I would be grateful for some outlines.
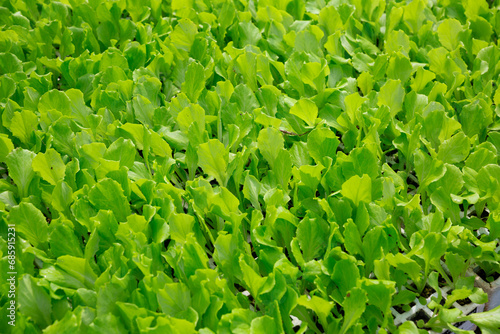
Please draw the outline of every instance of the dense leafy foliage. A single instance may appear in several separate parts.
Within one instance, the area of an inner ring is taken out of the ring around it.
[[[482,0],[386,0],[306,0],[110,0],[0,0],[0,158],[2,178],[0,182],[1,332],[26,333],[337,333],[414,333],[452,329],[455,321],[472,320],[486,333],[498,333],[500,310],[466,317],[451,304],[466,299],[483,304],[488,297],[465,272],[474,267],[488,280],[500,274],[498,243],[500,232],[500,95],[499,2]],[[453,288],[446,300],[439,294],[429,306],[436,314],[431,320],[395,326],[391,307],[405,310],[412,301],[445,283]],[[18,307],[16,327],[7,326],[7,224],[16,224]],[[290,314],[303,322],[294,328]]]

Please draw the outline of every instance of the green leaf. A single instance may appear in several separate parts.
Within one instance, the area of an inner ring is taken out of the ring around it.
[[[63,318],[54,322],[54,323],[45,329],[44,332],[48,334],[69,334],[73,332],[78,331],[79,326],[79,322],[76,315],[71,312],[66,312]]]
[[[198,148],[198,165],[202,168],[204,172],[210,176],[214,177],[220,185],[225,186],[227,182],[228,178],[227,174],[228,158],[226,150],[224,146],[221,142],[216,139],[211,139],[206,143],[200,144]]]
[[[305,121],[307,125],[311,127],[315,125],[316,119],[318,115],[318,109],[315,103],[308,99],[302,99],[297,101],[290,110],[290,114],[294,115]]]
[[[40,97],[40,100],[38,104],[39,112],[43,114],[48,113],[55,110],[55,111],[59,112],[63,115],[69,115],[71,111],[71,102],[65,92],[58,90],[53,90],[49,91]]]
[[[48,239],[48,225],[46,220],[42,213],[31,203],[22,202],[19,206],[12,208],[9,217],[11,224],[16,224],[16,230],[28,240],[33,246],[37,247],[39,246],[43,248],[45,247]]]
[[[52,206],[57,210],[62,213],[64,213],[69,216],[69,208],[73,201],[73,191],[71,187],[64,181],[59,181],[54,188],[52,192]]]
[[[438,159],[444,162],[449,163],[457,163],[462,161],[469,155],[470,147],[469,140],[462,131],[447,140],[443,141],[439,148],[438,155]]]
[[[11,152],[14,150],[14,146],[12,142],[9,137],[5,134],[0,134],[0,162],[6,162],[6,158],[9,154]]]
[[[53,149],[49,149],[44,153],[38,153],[33,160],[32,164],[34,172],[39,172],[43,179],[53,185],[63,180],[65,173],[66,166],[63,161],[60,155],[57,151]]]
[[[438,261],[444,254],[447,248],[447,243],[446,239],[443,235],[431,232],[425,236],[424,241],[423,255],[425,263],[425,267],[426,277],[429,270],[432,263]]]
[[[182,131],[188,133],[190,128],[192,124],[196,126],[197,130],[200,134],[204,132],[205,126],[205,110],[198,105],[190,105],[183,109],[177,116],[177,121]]]
[[[487,165],[480,169],[477,175],[477,186],[482,197],[483,198],[491,198],[495,199],[489,203],[492,208],[497,207],[496,203],[498,203],[497,200],[500,199],[500,184],[499,180],[500,174],[500,166],[494,164],[490,164],[492,165]]]
[[[463,274],[466,271],[467,267],[467,262],[465,258],[458,254],[450,252],[445,253],[445,262],[450,272],[454,282],[458,280],[459,276]]]
[[[343,183],[341,191],[342,195],[352,200],[357,207],[361,201],[367,203],[371,202],[372,196],[372,182],[369,176],[365,174],[361,178],[357,175],[353,176]]]
[[[252,90],[248,86],[244,84],[239,84],[234,90],[231,96],[230,101],[235,103],[241,112],[250,113],[255,109],[259,107],[259,104]]]
[[[176,26],[170,37],[172,43],[176,48],[185,52],[189,52],[193,44],[195,39],[195,35],[197,32],[197,27],[193,22],[188,19],[181,19]]]
[[[266,283],[266,278],[260,276],[246,261],[242,253],[239,258],[239,265],[241,269],[243,276],[243,280],[253,297],[258,299],[262,290]]]
[[[417,93],[424,89],[428,83],[432,81],[436,77],[435,73],[432,72],[419,67],[416,72],[416,74],[412,84],[410,86],[413,90],[417,92]]]
[[[399,53],[391,57],[387,70],[387,75],[389,79],[399,80],[403,84],[407,82],[413,70],[410,60],[405,56]],[[381,91],[382,93],[382,88]]]
[[[279,131],[273,128],[270,127],[260,130],[257,140],[259,150],[262,155],[273,169],[274,163],[280,152],[284,147],[284,141],[283,137]]]
[[[480,99],[476,99],[469,104],[465,105],[462,109],[459,115],[459,119],[462,126],[464,132],[467,136],[471,137],[477,134],[480,135],[491,122],[492,113],[490,107],[486,104],[484,100]]]
[[[431,203],[444,213],[446,218],[451,218],[453,222],[457,223],[460,222],[460,209],[458,204],[454,203],[451,195],[450,197],[450,192],[446,190],[442,187],[438,187],[437,189],[433,190],[430,197]]]
[[[388,80],[380,89],[378,96],[378,100],[377,104],[380,106],[385,105],[390,108],[391,117],[395,117],[402,109],[405,93],[400,80]]]
[[[84,259],[68,255],[64,255],[59,257],[56,262],[56,267],[67,273],[69,275],[74,279],[78,280],[84,286],[89,289],[93,289],[96,281],[98,277],[94,271],[91,267],[88,261]]]
[[[39,122],[38,117],[30,110],[25,109],[20,112],[14,112],[10,129],[13,135],[18,138],[24,143],[29,143],[32,133],[37,129]]]
[[[251,22],[247,21],[243,21],[245,22],[240,22],[238,25],[239,36],[240,40],[240,44],[241,46],[252,45],[257,45],[259,41],[260,41],[262,37],[260,32],[258,28]]]
[[[319,219],[306,217],[298,224],[297,234],[297,238],[299,242],[303,255],[305,261],[307,262],[323,254],[326,247],[329,227],[322,219]]]
[[[327,164],[324,158],[328,157],[332,158],[333,162],[336,160],[336,151],[338,146],[340,142],[334,132],[326,128],[320,128],[318,127],[309,133],[307,139],[307,147],[310,154],[318,164],[322,164],[326,166]]]
[[[127,220],[126,218],[131,212],[129,203],[123,192],[122,188],[119,183],[114,180],[107,178],[101,180],[90,189],[88,197],[92,205],[98,210],[111,210],[118,221],[123,222]]]
[[[339,289],[342,299],[346,296],[348,291],[355,287],[360,277],[359,270],[352,258],[347,259],[343,259],[335,263],[332,276],[332,280]]]
[[[181,88],[186,92],[187,97],[189,98],[191,102],[195,103],[198,99],[201,93],[205,86],[205,74],[203,66],[197,62],[193,62],[188,65],[186,73],[186,79]]]
[[[148,332],[152,332],[157,331],[162,333],[185,334],[196,334],[195,325],[193,323],[183,319],[179,319],[171,317],[158,317],[158,318],[154,327],[152,323],[153,319],[150,317],[145,318],[141,318],[137,317],[136,319],[139,328],[143,331]]]
[[[495,333],[494,330],[500,329],[500,306],[499,306],[491,310],[479,313],[474,314],[461,318],[462,321],[466,321],[469,320],[480,327],[482,329],[489,329],[491,333]]]
[[[367,271],[371,271],[372,267],[372,263],[376,260],[381,259],[388,247],[388,241],[387,234],[381,226],[377,226],[369,230],[363,238],[363,245],[362,247],[365,258]]]
[[[391,310],[390,310],[392,298],[396,291],[396,283],[392,281],[370,280],[364,280],[362,284],[362,288],[367,292],[368,300],[369,304],[377,306],[384,314],[386,316],[390,314]]]
[[[243,193],[246,199],[247,199],[251,202],[254,207],[260,210],[261,207],[259,201],[259,196],[261,189],[261,185],[259,182],[253,175],[247,174],[244,181],[243,189]]]
[[[431,158],[431,157],[419,150],[416,153],[414,157],[415,161],[415,170],[420,184],[420,188],[424,189],[433,182],[438,180],[445,174],[446,170],[442,162]]]
[[[35,174],[32,168],[32,161],[36,155],[30,151],[19,148],[16,148],[7,156],[6,161],[9,172],[9,175],[17,186],[18,187],[19,195],[22,199],[28,195],[28,188]]]
[[[120,166],[125,166],[131,168],[135,160],[136,154],[136,150],[134,145],[132,141],[121,137],[112,143],[107,149],[103,157],[106,159],[120,162]]]
[[[292,175],[292,167],[291,156],[288,150],[282,149],[278,154],[275,160],[274,164],[273,171],[276,177],[278,183],[281,187],[281,189],[286,190],[288,189],[288,184]]]
[[[153,127],[154,107],[152,103],[145,97],[141,95],[138,95],[133,98],[132,102],[135,118],[140,122],[145,125],[147,125],[152,128]]]
[[[219,333],[248,333],[250,332],[251,321],[256,317],[255,313],[248,309],[234,308],[231,313],[227,313],[222,316],[219,323],[217,328]]]
[[[111,314],[106,314],[95,318],[95,320],[90,324],[88,332],[95,334],[105,332],[111,334],[126,334],[127,332],[122,322],[118,317]]]
[[[48,292],[43,287],[38,284],[38,280],[26,273],[19,281],[18,292],[19,311],[28,316],[43,329],[52,323],[52,311],[51,298]]]
[[[343,306],[345,310],[344,321],[340,333],[343,334],[347,332],[359,319],[365,310],[368,299],[366,295],[366,292],[359,288],[352,288],[347,294]]]
[[[408,274],[413,281],[417,284],[419,284],[421,280],[421,269],[417,262],[416,262],[403,254],[399,253],[395,255],[391,254],[387,254],[386,257],[390,265]]]
[[[405,322],[399,326],[396,333],[401,334],[417,334],[421,333],[421,330],[418,329],[415,323],[410,321],[407,321]]]
[[[89,126],[89,122],[88,117],[93,113],[92,109],[85,105],[84,95],[81,90],[75,89],[70,89],[65,92],[70,100],[71,113],[80,124],[85,126]]]
[[[452,51],[456,49],[460,41],[460,37],[462,30],[462,25],[458,20],[454,19],[446,19],[438,26],[437,30],[439,42],[450,51]]]
[[[363,95],[367,95],[368,94],[372,91],[373,87],[373,76],[368,72],[363,72],[358,76],[357,81],[358,87],[359,87],[363,94]]]
[[[385,47],[385,49],[388,53],[401,51],[403,54],[407,55],[410,50],[410,41],[408,35],[406,35],[404,31],[400,30],[392,30],[387,35],[387,41]]]
[[[195,221],[193,217],[189,215],[180,213],[181,214],[173,214],[169,221],[170,234],[172,239],[178,242],[183,243],[186,241],[187,235],[194,232]]]
[[[49,239],[50,247],[52,254],[56,257],[67,255],[78,257],[83,257],[83,254],[81,246],[74,232],[73,228],[73,224],[67,220],[59,219],[57,220],[52,220],[50,226],[50,235]]]
[[[305,307],[314,311],[317,315],[322,325],[325,326],[328,324],[327,318],[331,312],[331,310],[333,307],[333,302],[329,302],[322,298],[316,296],[312,296],[310,300],[307,296],[303,295],[297,299],[297,304]]]
[[[354,255],[355,254],[363,255],[363,249],[362,245],[360,232],[357,226],[353,223],[351,219],[348,219],[348,222],[344,226],[344,241],[346,250],[350,253]]]
[[[15,93],[16,89],[16,82],[11,78],[5,75],[4,75],[0,77],[0,101],[2,101],[6,100],[12,96]]]
[[[22,63],[15,54],[9,53],[0,53],[0,75],[2,75],[8,73],[13,73],[17,72],[22,71]]]
[[[495,150],[492,150],[482,147],[477,146],[474,150],[469,156],[464,164],[469,168],[471,168],[478,172],[483,166],[490,164],[494,164],[496,161],[496,157]]]
[[[354,124],[358,124],[361,120],[359,119],[361,118],[360,111],[360,107],[367,101],[367,97],[361,97],[358,93],[354,93],[345,97],[344,103],[345,103],[347,115],[349,116],[350,120],[350,122]]]
[[[181,283],[167,283],[164,287],[158,291],[157,298],[162,311],[167,315],[176,316],[183,312],[187,311],[191,304],[191,299],[190,292],[188,288],[185,284]]]
[[[302,184],[309,188],[313,192],[316,190],[321,179],[321,173],[324,168],[322,165],[318,165],[314,166],[305,165],[300,167],[297,179],[300,179]]]
[[[301,78],[304,83],[309,85],[315,89],[319,92],[321,92],[324,90],[325,82],[325,77],[329,74],[328,69],[325,63],[311,62],[312,63],[307,63],[302,67],[301,72]],[[314,121],[317,116],[317,112],[312,120]],[[308,121],[297,115],[305,121]]]
[[[275,319],[272,318],[266,315],[266,316],[259,317],[252,320],[250,328],[250,334],[263,334],[265,333],[276,334],[280,333],[276,325]]]

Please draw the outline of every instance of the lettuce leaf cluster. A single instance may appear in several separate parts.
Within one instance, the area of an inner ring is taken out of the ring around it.
[[[473,269],[488,282],[499,277],[500,197],[500,96],[499,1],[289,0],[60,0],[0,0],[0,317],[0,331],[10,333],[366,333],[422,333],[447,329],[464,334],[452,324],[470,319],[485,333],[498,333],[500,309],[468,316],[453,305],[458,302],[486,303],[489,295],[474,284]],[[15,328],[6,324],[8,280],[7,225],[16,227],[17,317]],[[429,305],[435,315],[427,321],[394,323],[394,311],[405,312],[414,300],[424,301],[428,290],[437,291]],[[440,294],[443,285],[452,287],[447,296]]]

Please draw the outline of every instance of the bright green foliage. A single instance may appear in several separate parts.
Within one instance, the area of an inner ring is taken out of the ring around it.
[[[465,273],[476,267],[490,280],[500,274],[499,240],[500,236],[500,48],[500,0],[446,1],[408,0],[355,0],[349,1],[297,0],[101,0],[20,1],[0,0],[0,333],[181,333],[419,333],[455,331],[454,322],[471,320],[485,333],[498,333],[500,309],[467,316],[452,305],[465,299],[484,304],[488,297]],[[428,322],[407,322],[396,327],[392,310],[404,308],[444,281],[450,288],[446,300],[438,291],[429,305],[435,314]],[[6,324],[9,302],[9,223],[16,227],[17,327]],[[302,321],[295,329],[290,315]]]

